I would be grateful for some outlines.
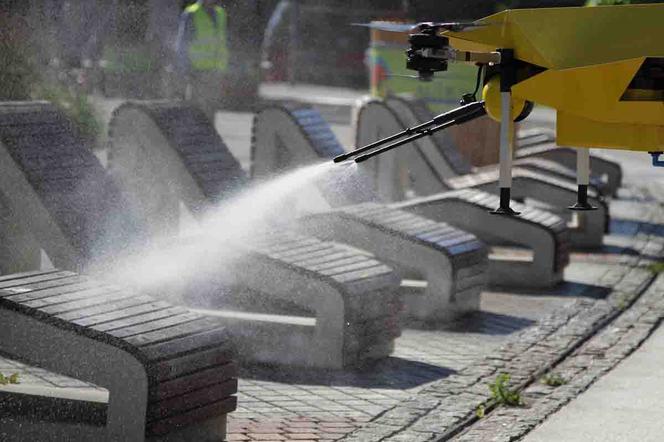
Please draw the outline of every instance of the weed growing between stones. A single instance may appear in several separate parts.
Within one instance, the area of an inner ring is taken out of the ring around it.
[[[476,409],[476,416],[480,419],[482,419],[485,415],[485,406],[482,404],[480,404]]]
[[[664,272],[664,262],[655,262],[657,263],[653,263],[648,266],[648,270],[649,270],[654,273],[657,274]]]
[[[14,384],[18,384],[19,382],[19,377],[18,373],[15,373],[9,376],[5,376],[4,374],[0,373],[0,385]]]
[[[515,407],[524,405],[524,402],[521,396],[520,392],[509,388],[509,384],[511,377],[508,373],[501,373],[496,378],[493,383],[489,385],[491,396],[497,405],[503,405]]]
[[[540,381],[547,386],[556,387],[566,384],[567,380],[558,373],[552,372],[548,372],[542,377]]]

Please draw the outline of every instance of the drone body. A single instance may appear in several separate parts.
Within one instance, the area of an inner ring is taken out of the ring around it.
[[[407,52],[407,68],[417,71],[419,79],[430,80],[436,72],[447,70],[448,63],[459,62],[478,66],[478,85],[483,84],[483,99],[478,101],[475,93],[463,95],[460,107],[440,115],[429,121],[335,158],[338,162],[353,157],[359,162],[456,124],[462,124],[487,113],[500,123],[499,179],[500,206],[491,213],[502,215],[518,215],[510,207],[512,176],[514,122],[526,118],[535,103],[551,107],[557,110],[556,144],[577,147],[577,202],[568,208],[583,211],[596,209],[588,204],[589,164],[589,147],[648,151],[653,157],[653,165],[663,167],[664,162],[658,159],[664,152],[664,4],[507,10],[470,23],[419,23],[409,36],[410,48]]]
[[[454,50],[475,53],[490,53],[499,49],[513,49],[518,79],[511,87],[512,99],[529,101],[557,109],[557,142],[561,145],[652,151],[664,151],[664,4],[642,5],[608,6],[589,8],[554,8],[509,10],[475,21],[473,25],[459,30],[439,29],[436,35],[449,39],[449,46]]]

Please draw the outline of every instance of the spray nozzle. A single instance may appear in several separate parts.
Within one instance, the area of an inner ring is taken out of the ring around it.
[[[358,163],[366,160],[374,156],[393,149],[425,136],[429,136],[439,131],[455,125],[464,123],[485,115],[484,100],[467,104],[437,116],[431,120],[416,126],[410,127],[401,132],[392,135],[336,157],[332,160],[337,163],[354,158]]]

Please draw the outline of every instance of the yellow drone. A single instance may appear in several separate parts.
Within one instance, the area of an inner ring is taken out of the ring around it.
[[[475,101],[473,95],[463,96],[461,107],[401,133],[356,150],[334,160],[339,161],[352,157],[360,161],[441,129],[487,114],[501,123],[500,142],[500,166],[501,207],[494,213],[513,214],[509,206],[511,175],[513,122],[526,118],[535,102],[557,110],[556,139],[558,144],[582,147],[622,149],[651,152],[654,165],[664,165],[658,159],[664,148],[664,4],[634,5],[507,10],[470,23],[420,23],[410,35],[407,66],[416,71],[421,79],[431,79],[435,72],[447,70],[448,61],[477,64],[484,85],[482,101]],[[578,209],[592,209],[587,203],[587,188],[589,177],[589,149],[579,149],[577,155]],[[403,137],[408,137],[378,149],[384,143]]]

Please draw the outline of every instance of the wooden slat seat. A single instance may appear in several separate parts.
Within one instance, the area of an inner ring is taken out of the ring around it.
[[[109,390],[110,398],[103,423],[76,429],[76,438],[108,440],[141,440],[145,437],[163,435],[231,412],[236,408],[237,374],[229,332],[218,319],[198,314],[123,287],[66,271],[50,270],[0,276],[0,334],[12,338],[1,341],[0,349],[44,368],[96,384]],[[41,434],[36,440],[45,440],[71,430],[66,423],[55,422],[54,426],[30,420],[23,422],[19,414],[6,418],[0,417],[3,433],[12,438]]]

